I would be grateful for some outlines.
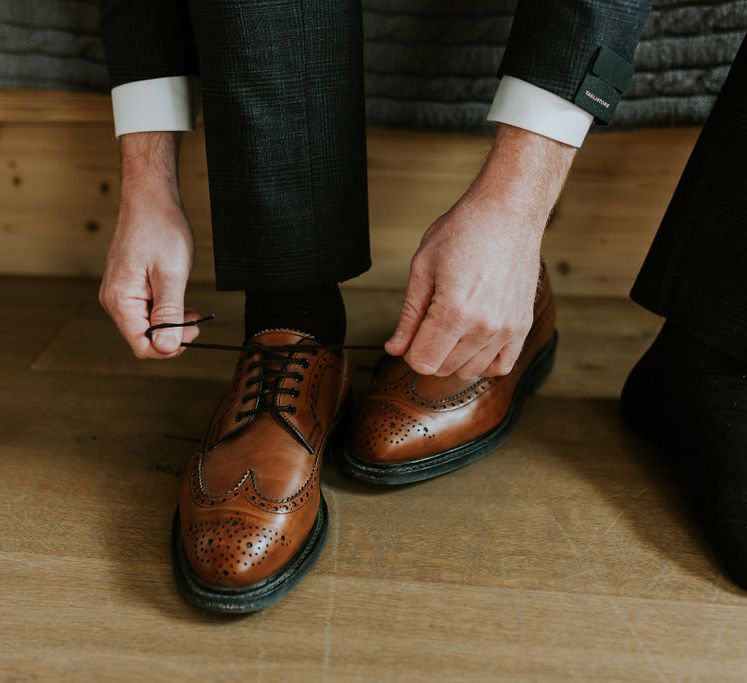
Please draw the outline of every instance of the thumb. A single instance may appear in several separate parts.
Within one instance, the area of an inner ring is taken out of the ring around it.
[[[432,296],[433,288],[431,280],[415,275],[411,270],[403,306],[395,331],[385,345],[386,352],[391,355],[404,355],[407,351],[416,334],[421,322],[425,316]]]
[[[186,282],[172,276],[166,276],[155,273],[151,276],[152,306],[150,314],[150,325],[156,325],[166,323],[184,323],[184,297]],[[157,352],[166,355],[175,353],[180,347],[183,336],[183,328],[167,328],[153,331],[151,343]]]

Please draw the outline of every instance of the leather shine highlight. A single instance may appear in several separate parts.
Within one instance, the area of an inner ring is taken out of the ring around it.
[[[346,361],[344,355],[322,348],[304,350],[314,339],[300,332],[289,330],[269,330],[254,336],[252,340],[270,346],[298,345],[299,351],[287,354],[301,364],[287,366],[288,370],[300,373],[301,379],[286,377],[275,381],[278,387],[297,391],[272,395],[270,402],[275,406],[294,405],[296,414],[264,411],[237,419],[237,414],[259,407],[260,396],[242,404],[247,379],[256,377],[260,370],[248,368],[260,359],[260,352],[240,354],[232,384],[212,417],[204,443],[192,456],[182,481],[179,506],[181,541],[189,564],[197,578],[210,585],[225,588],[245,588],[264,580],[279,571],[295,557],[314,525],[320,506],[319,473],[323,455],[336,416],[347,393]]]
[[[453,375],[445,377],[423,376],[410,369],[401,357],[384,356],[377,365],[369,392],[356,410],[352,431],[352,447],[356,458],[375,465],[404,464],[433,457],[478,438],[494,429],[506,416],[519,381],[537,354],[551,342],[555,323],[555,307],[549,280],[543,268],[535,301],[534,321],[516,365],[507,376],[464,381]]]

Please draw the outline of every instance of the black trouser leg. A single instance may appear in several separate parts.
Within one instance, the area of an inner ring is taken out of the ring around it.
[[[370,267],[366,177],[365,119],[362,67],[362,34],[360,0],[189,0],[200,64],[210,188],[217,284],[219,289],[261,291],[300,289],[344,280],[362,273]]]
[[[726,354],[747,363],[747,96],[747,39],[742,45],[723,88],[695,147],[632,291],[632,299],[650,310],[665,317],[691,334]]]

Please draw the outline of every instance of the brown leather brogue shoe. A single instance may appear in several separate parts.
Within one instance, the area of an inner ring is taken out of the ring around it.
[[[254,336],[238,360],[233,382],[212,418],[204,442],[193,456],[185,472],[172,534],[174,566],[178,586],[190,602],[207,610],[228,613],[255,612],[277,601],[296,585],[317,559],[327,534],[327,509],[320,490],[319,471],[332,433],[347,398],[346,364],[343,354],[318,346],[313,338],[293,330],[269,330]]]
[[[425,480],[457,469],[486,455],[505,441],[513,430],[525,399],[540,386],[552,369],[557,339],[553,298],[547,276],[543,271],[536,298],[533,325],[515,367],[507,376],[466,381],[453,377],[422,376],[411,370],[401,357],[384,356],[378,361],[369,393],[356,409],[351,432],[343,454],[343,468],[354,477],[374,483],[393,485]]]

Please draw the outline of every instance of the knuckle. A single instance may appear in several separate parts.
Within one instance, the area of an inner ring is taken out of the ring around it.
[[[153,275],[158,281],[175,285],[179,285],[183,282],[186,282],[188,275],[188,270],[175,263],[171,263],[166,265],[160,265],[154,270]]]
[[[419,316],[419,309],[415,303],[408,297],[403,304],[402,312],[401,316],[403,320],[408,320],[417,319]]]
[[[111,315],[116,315],[122,306],[123,298],[117,290],[108,290],[101,293],[99,297],[100,302],[105,311]]]
[[[490,336],[497,331],[497,327],[492,322],[482,317],[478,317],[473,324],[473,335],[480,337],[485,337]]]
[[[505,376],[509,374],[513,368],[513,363],[509,363],[504,360],[497,365],[496,370],[496,374],[499,376]]]
[[[434,306],[434,313],[441,322],[462,327],[468,326],[472,321],[473,317],[471,312],[463,307],[452,301],[443,301],[440,306]]]
[[[421,252],[417,252],[412,258],[410,262],[410,273],[413,278],[419,279],[424,277],[428,268],[427,258]]]
[[[512,331],[512,336],[519,340],[523,340],[528,334],[531,328],[531,324],[523,321],[512,326],[511,333]]]
[[[159,303],[155,302],[153,306],[151,314],[151,319],[166,319],[181,318],[183,315],[183,307],[178,304],[169,302]]]
[[[408,362],[409,366],[418,374],[427,375],[434,373],[434,369],[427,359],[421,355],[414,354],[409,357]]]
[[[187,260],[179,250],[172,250],[169,254],[169,258],[159,258],[151,266],[153,274],[164,279],[176,279],[188,277],[189,267]]]

